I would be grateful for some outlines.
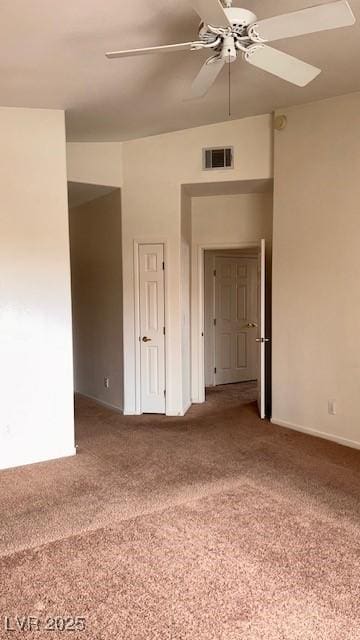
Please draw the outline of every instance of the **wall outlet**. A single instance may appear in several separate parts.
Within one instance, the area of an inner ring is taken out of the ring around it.
[[[336,415],[337,411],[336,401],[334,400],[329,400],[328,403],[328,413],[331,415]]]
[[[104,386],[107,390],[110,386],[110,378],[106,376],[104,378]]]

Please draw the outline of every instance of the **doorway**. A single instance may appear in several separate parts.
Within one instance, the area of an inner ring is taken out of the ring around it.
[[[237,385],[237,391],[240,397],[244,389],[245,396],[253,395],[253,400],[257,400],[260,417],[265,418],[265,344],[269,340],[265,333],[265,240],[252,246],[235,249],[211,249],[202,251],[203,267],[203,326],[204,386],[208,391],[212,387],[223,387],[230,384]]]
[[[227,384],[257,380],[257,345],[255,341],[258,322],[257,285],[257,251],[252,254],[233,251],[204,251],[204,258],[204,321],[205,387]]]
[[[260,271],[260,259],[265,264],[265,248],[266,250],[266,298],[264,285],[257,290],[265,302],[261,304],[262,314],[258,319],[257,340],[271,338],[271,259],[273,207],[273,187],[272,180],[204,184],[186,185],[186,194],[190,198],[191,224],[191,243],[192,247],[191,264],[191,379],[192,399],[194,403],[205,403],[205,372],[204,267],[204,255],[206,251],[228,252],[233,251],[236,255],[240,252],[247,251],[247,255],[255,253],[258,259],[258,267]],[[258,352],[260,369],[260,354],[263,360],[262,365],[266,374],[266,415],[271,416],[271,343],[256,342],[263,347]],[[213,391],[216,395],[221,393],[221,386],[216,386]],[[262,247],[261,237],[266,239],[266,247]],[[263,410],[265,402],[263,397]]]
[[[76,397],[83,396],[121,412],[123,407],[123,299],[121,213],[121,189],[106,186],[72,182],[68,185],[72,304],[74,368],[74,389]]]

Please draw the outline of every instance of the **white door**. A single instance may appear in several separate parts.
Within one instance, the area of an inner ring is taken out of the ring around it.
[[[142,413],[165,413],[165,330],[164,281],[164,246],[160,244],[144,244],[139,246],[139,286],[140,298],[139,302],[140,320],[140,329],[141,409]]]
[[[215,264],[215,385],[255,380],[257,376],[257,260],[249,258],[227,257],[216,257]]]
[[[266,280],[265,265],[266,249],[264,238],[261,242],[261,249],[259,254],[258,267],[258,296],[259,322],[259,328],[257,340],[259,345],[258,352],[258,407],[261,419],[264,419],[266,414],[265,399],[266,388],[265,367],[265,349],[266,343],[270,340],[266,338],[265,309],[265,292]]]

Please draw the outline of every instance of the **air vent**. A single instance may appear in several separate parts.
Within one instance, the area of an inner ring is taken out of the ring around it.
[[[226,148],[207,148],[203,149],[203,170],[229,169],[233,169],[233,147],[228,147]]]

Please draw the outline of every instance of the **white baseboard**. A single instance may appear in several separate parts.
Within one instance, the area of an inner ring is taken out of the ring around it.
[[[181,414],[182,416],[186,415],[187,412],[190,408],[192,404],[191,400],[189,400],[183,408],[182,414]]]
[[[75,392],[77,396],[83,397],[83,398],[91,400],[100,405],[113,410],[119,413],[123,414],[123,410],[118,406],[104,401],[99,399],[96,397],[86,394],[79,392]]]
[[[287,428],[293,430],[324,439],[338,443],[338,444],[356,449],[360,449],[360,442],[349,439],[333,434],[320,431],[293,423],[272,417],[271,422],[272,424]]]
[[[0,460],[0,471],[39,463],[52,461],[73,456],[76,455],[76,447],[70,447],[72,448],[61,451],[53,451],[43,452],[39,454],[30,456],[26,455],[14,457],[13,459],[7,460],[3,465]]]

